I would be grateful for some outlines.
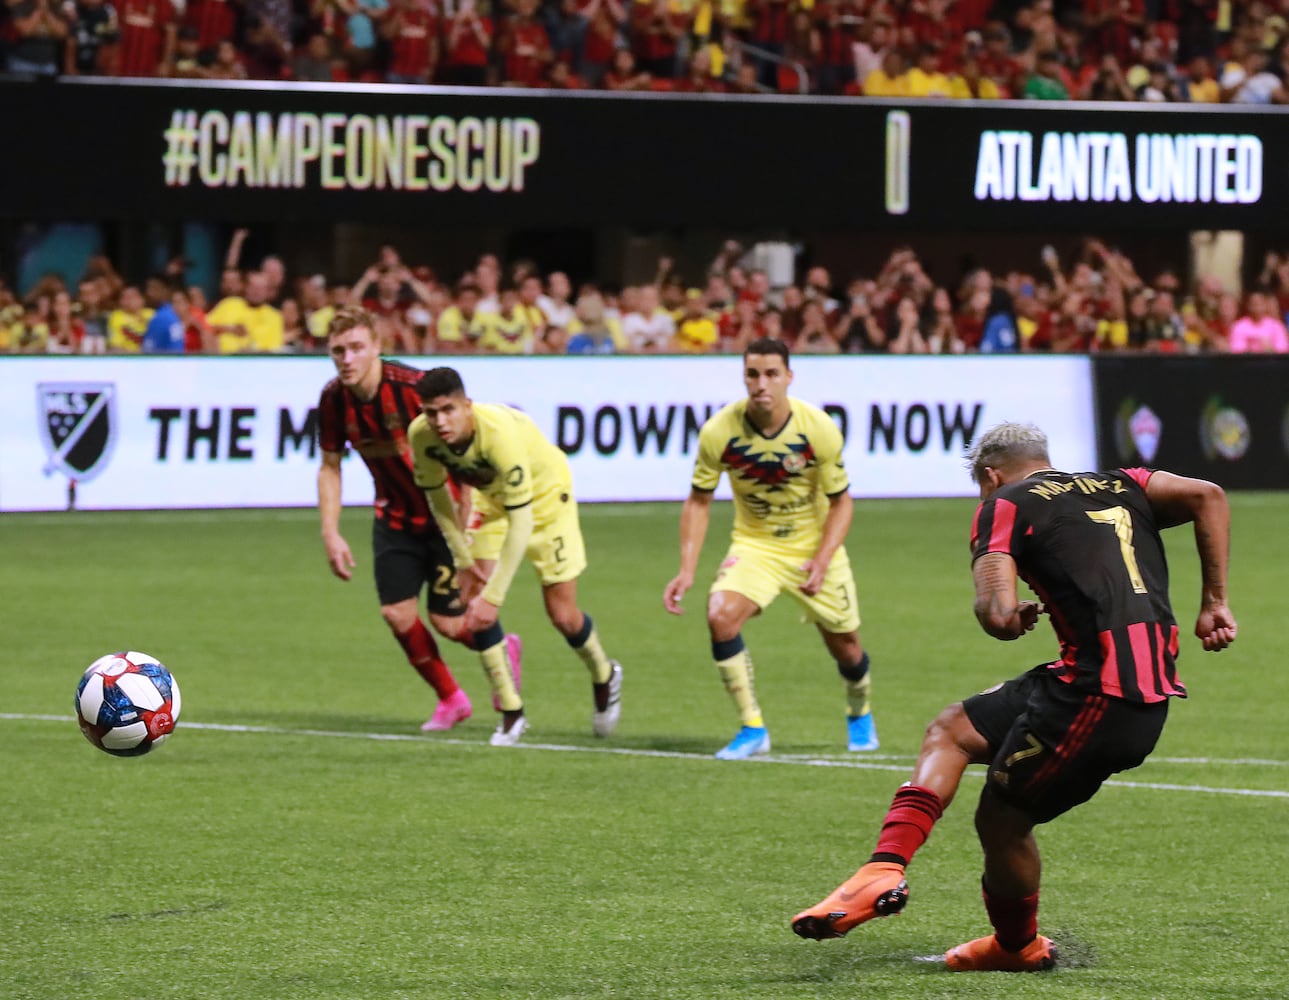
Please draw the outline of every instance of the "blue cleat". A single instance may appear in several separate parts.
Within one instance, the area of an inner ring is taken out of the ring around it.
[[[716,759],[729,760],[747,759],[753,756],[768,753],[771,746],[768,728],[743,726],[727,746],[715,754]]]
[[[848,742],[848,751],[855,752],[872,751],[878,749],[879,742],[871,712],[861,716],[847,716]]]

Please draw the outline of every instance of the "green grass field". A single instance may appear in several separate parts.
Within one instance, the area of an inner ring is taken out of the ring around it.
[[[1278,641],[1289,556],[1289,496],[1235,495],[1231,601],[1242,627],[1238,644],[1220,655],[1203,654],[1190,634],[1199,586],[1189,528],[1169,533],[1174,602],[1185,637],[1181,670],[1193,697],[1177,704],[1155,758],[1039,833],[1046,864],[1040,924],[1067,956],[1059,970],[1039,976],[951,975],[929,958],[986,930],[971,815],[981,776],[974,772],[910,870],[912,901],[900,917],[865,925],[840,942],[801,942],[788,929],[790,915],[824,895],[866,858],[893,791],[906,775],[926,722],[944,705],[1047,658],[1055,645],[1046,626],[1017,644],[995,643],[973,621],[967,547],[971,501],[859,501],[851,543],[875,674],[875,709],[883,748],[873,756],[844,753],[841,686],[815,635],[783,601],[746,631],[776,752],[770,760],[727,764],[710,758],[737,726],[708,654],[700,587],[679,620],[661,610],[660,590],[675,569],[676,506],[585,506],[582,516],[591,559],[582,594],[609,651],[626,665],[623,724],[610,741],[591,738],[588,676],[542,617],[536,583],[523,573],[502,621],[526,638],[525,691],[532,729],[522,750],[486,746],[494,720],[474,656],[450,646],[449,659],[476,704],[476,717],[450,734],[419,734],[433,701],[379,621],[370,575],[367,512],[346,512],[345,529],[360,559],[359,578],[345,586],[327,573],[312,511],[5,515],[0,521],[0,613],[11,663],[4,669],[0,998],[265,998],[924,998],[1275,998],[1289,997],[1286,825],[1289,820],[1289,676]],[[142,648],[168,663],[183,688],[183,719],[170,743],[145,759],[112,759],[84,742],[70,714],[73,691],[85,664],[116,648]],[[724,549],[729,511],[718,509],[701,573],[707,578]]]

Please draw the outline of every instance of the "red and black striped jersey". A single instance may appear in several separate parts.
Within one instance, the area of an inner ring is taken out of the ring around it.
[[[375,491],[375,514],[394,529],[418,533],[437,530],[424,493],[415,483],[412,470],[412,456],[406,428],[420,412],[420,402],[414,386],[423,373],[419,370],[395,361],[382,360],[381,379],[372,400],[363,401],[334,378],[322,390],[318,413],[319,445],[324,452],[342,453],[347,443],[360,455],[373,476]]]
[[[979,505],[973,524],[971,544],[973,559],[995,551],[1013,556],[1019,575],[1045,605],[1061,646],[1061,658],[1050,665],[1060,679],[1088,692],[1098,692],[1128,701],[1150,703],[1187,694],[1176,674],[1178,631],[1168,597],[1168,570],[1162,539],[1144,489],[1152,471],[1135,468],[1073,474],[1046,470],[1004,487]]]

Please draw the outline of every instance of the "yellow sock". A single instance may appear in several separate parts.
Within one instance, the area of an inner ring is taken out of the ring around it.
[[[485,673],[503,711],[514,711],[522,709],[523,703],[515,688],[504,641],[481,651],[479,655]]]
[[[716,664],[727,692],[736,703],[743,726],[763,727],[764,723],[754,690],[754,672],[750,655],[743,649],[726,659],[718,660]]]
[[[586,622],[590,627],[585,639],[581,644],[572,646],[590,672],[594,683],[600,684],[609,682],[612,669],[610,662],[603,649],[598,636],[598,632],[590,621],[590,617],[586,615]]]
[[[859,682],[845,681],[845,687],[848,716],[857,717],[868,714],[871,710],[870,698],[871,686],[871,675],[866,674]]]

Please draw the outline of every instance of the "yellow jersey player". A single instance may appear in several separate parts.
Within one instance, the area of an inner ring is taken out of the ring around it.
[[[476,645],[503,719],[489,742],[498,746],[514,746],[529,726],[507,664],[503,631],[497,617],[520,562],[526,557],[539,574],[547,616],[591,672],[594,702],[592,729],[596,736],[607,736],[616,728],[620,713],[622,666],[606,657],[593,622],[577,605],[577,579],[587,565],[568,460],[562,451],[546,439],[528,415],[505,405],[477,403],[468,398],[458,371],[443,367],[429,371],[416,383],[422,412],[408,428],[417,485],[426,490],[432,512],[452,551],[466,608],[466,628],[476,635]],[[447,485],[449,474],[458,482],[472,487],[473,514],[468,535],[457,525]]]
[[[734,495],[735,517],[731,544],[710,591],[707,613],[713,656],[726,689],[739,709],[742,726],[732,741],[715,755],[722,759],[744,759],[770,751],[770,737],[755,695],[752,664],[741,633],[744,624],[784,592],[795,598],[818,630],[845,683],[849,751],[875,750],[879,745],[870,707],[869,657],[860,643],[856,589],[844,543],[853,512],[839,429],[823,410],[788,396],[793,376],[785,344],[762,337],[749,344],[743,358],[747,397],[723,408],[702,426],[690,494],[683,506],[680,525],[680,570],[663,591],[664,607],[673,614],[682,614],[681,599],[690,588],[710,520],[711,501],[722,472],[728,473]]]

